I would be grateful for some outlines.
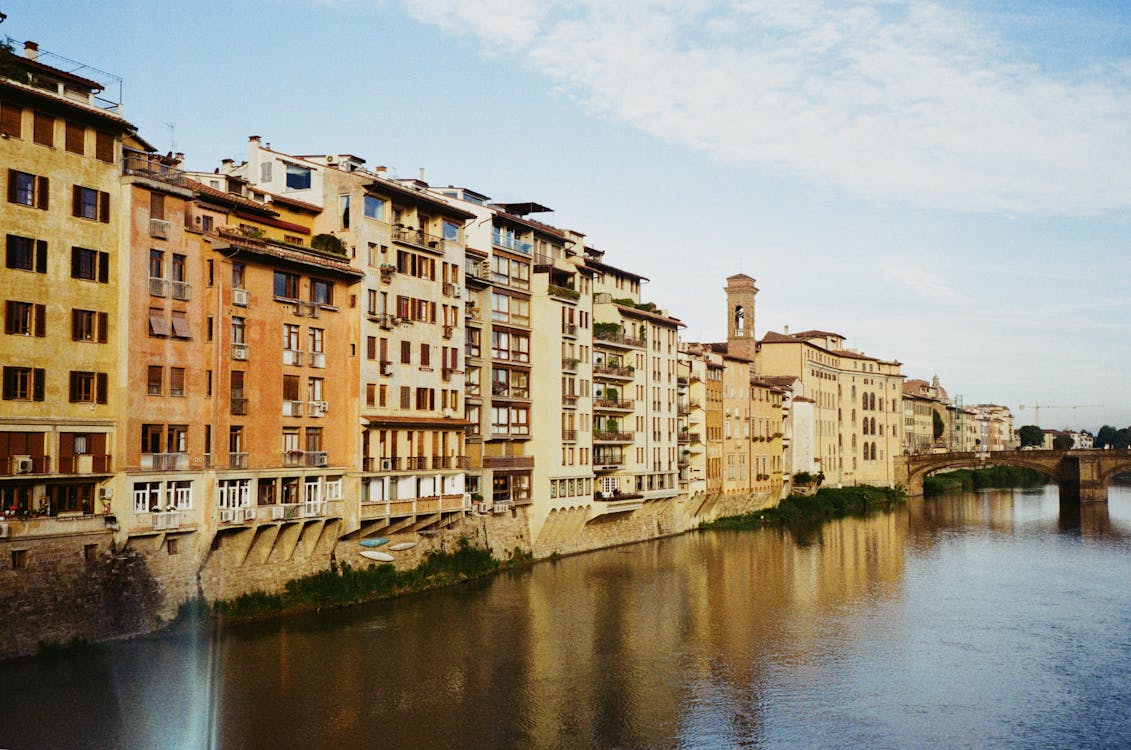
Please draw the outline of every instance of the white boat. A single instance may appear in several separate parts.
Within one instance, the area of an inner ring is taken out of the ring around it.
[[[360,555],[368,559],[380,562],[393,562],[395,557],[383,551],[368,549],[360,550]]]
[[[387,549],[391,551],[402,551],[410,549],[416,546],[419,542],[419,540],[412,541],[407,541],[389,545]]]

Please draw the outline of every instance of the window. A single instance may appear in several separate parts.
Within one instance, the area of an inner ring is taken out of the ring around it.
[[[364,198],[364,215],[369,218],[384,221],[386,214],[386,202],[382,199],[367,194]]]
[[[74,184],[72,199],[72,215],[76,217],[100,221],[104,223],[109,223],[110,197],[108,193]]]
[[[458,224],[448,221],[444,221],[442,228],[442,238],[446,241],[458,242],[459,238],[460,228]]]
[[[149,335],[159,337],[169,336],[170,332],[169,326],[164,316],[164,311],[160,308],[149,308]]]
[[[44,401],[44,393],[45,370],[38,368],[15,367],[3,366],[3,375],[2,398],[6,400],[21,400]]]
[[[333,305],[333,283],[317,279],[311,279],[310,284],[310,296],[311,302],[317,303],[323,305]]]
[[[293,324],[284,324],[283,339],[283,348],[286,350],[299,350],[300,326]]]
[[[41,337],[45,337],[45,305],[16,301],[7,301],[5,307],[5,333],[8,334]]]
[[[65,134],[65,147],[66,151],[83,155],[85,150],[85,128],[77,123],[67,122]]]
[[[176,338],[192,338],[192,334],[189,331],[189,319],[184,317],[184,310],[174,310],[170,320],[173,325],[173,336]]]
[[[17,204],[47,210],[49,206],[49,183],[48,178],[8,169],[8,201]]]
[[[151,249],[149,255],[149,277],[152,279],[164,279],[164,252],[157,249]]]
[[[171,266],[171,280],[175,282],[185,282],[185,274],[186,256],[179,254],[173,254]]]
[[[420,343],[420,367],[430,367],[430,345],[426,343]]]
[[[299,278],[297,275],[276,271],[274,273],[274,296],[287,299],[298,299],[299,293]]]
[[[232,265],[232,287],[235,289],[243,289],[245,281],[245,264],[233,262]]]
[[[308,379],[308,401],[323,401],[323,379],[321,378],[312,377]]]
[[[348,229],[350,226],[350,196],[347,194],[343,194],[339,196],[340,216],[340,225],[342,229]]]
[[[283,380],[283,400],[290,401],[299,401],[299,393],[300,377],[296,375],[284,375]]]
[[[8,234],[6,248],[6,264],[8,268],[45,273],[47,269],[47,245],[46,241]]]
[[[72,247],[71,260],[71,274],[72,278],[89,280],[107,283],[109,274],[109,264],[108,253],[77,247]]]
[[[411,342],[407,341],[401,341],[401,356],[400,360],[402,364],[411,364]]]
[[[54,147],[54,118],[35,111],[33,121],[33,139],[35,143]]]
[[[246,325],[246,318],[233,316],[231,323],[231,342],[235,344],[241,344],[245,343]]]
[[[77,402],[92,403],[96,402],[102,404],[107,403],[107,375],[103,373],[98,373],[83,371],[71,371],[69,382],[69,400],[73,403]]]
[[[148,366],[147,383],[147,395],[161,395],[163,391],[163,367],[155,365]]]
[[[311,188],[311,176],[312,170],[291,164],[286,164],[286,187],[291,190],[306,190]]]
[[[96,131],[96,148],[95,155],[98,160],[111,163],[114,161],[114,136],[108,133]]]
[[[16,138],[22,138],[22,110],[18,107],[8,104],[0,103],[0,135]]]
[[[185,368],[171,367],[169,379],[169,396],[182,397],[185,395]]]
[[[105,343],[107,339],[108,317],[107,313],[76,309],[72,309],[72,340]]]
[[[272,172],[273,162],[269,161],[265,161],[260,163],[260,182],[269,183],[272,181]]]

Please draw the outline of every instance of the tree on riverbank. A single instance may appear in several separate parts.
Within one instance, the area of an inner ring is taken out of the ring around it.
[[[1044,443],[1044,432],[1038,425],[1026,425],[1021,427],[1018,431],[1021,447],[1041,447]]]
[[[1094,440],[1094,447],[1099,448],[1124,449],[1131,448],[1131,427],[1127,427],[1118,429],[1110,425],[1104,425],[1098,432]]]

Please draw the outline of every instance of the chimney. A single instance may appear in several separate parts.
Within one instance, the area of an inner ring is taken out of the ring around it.
[[[33,61],[38,59],[39,51],[38,43],[29,40],[24,42],[24,52],[25,58]]]
[[[789,335],[789,325],[787,324],[783,326],[783,329],[784,335]]]
[[[258,143],[259,142],[261,137],[258,135],[250,135],[249,137],[249,141],[252,142]]]
[[[425,182],[425,168],[421,167],[420,169],[419,167],[419,179],[421,182]]]

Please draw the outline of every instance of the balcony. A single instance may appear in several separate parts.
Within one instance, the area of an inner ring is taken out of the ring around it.
[[[593,439],[594,443],[629,443],[633,442],[634,438],[633,434],[628,432],[603,430],[594,430],[593,435]]]
[[[576,442],[577,438],[577,430],[562,430],[562,440],[565,442]]]
[[[680,443],[690,443],[690,434],[687,430],[682,430],[678,432],[677,441]]]
[[[580,296],[580,292],[571,288],[552,284],[548,284],[548,292],[550,296],[571,302],[576,302]]]
[[[67,457],[60,457],[58,472],[62,474],[99,474],[112,472],[112,463],[110,454],[95,455],[90,454],[84,454]]]
[[[494,228],[492,235],[492,244],[496,247],[530,256],[532,253],[533,247],[532,243],[520,240],[513,235],[509,235],[499,231],[498,228]]]
[[[595,398],[593,402],[595,410],[608,411],[628,412],[633,410],[634,406],[634,402],[612,398]]]
[[[245,416],[247,413],[248,399],[243,397],[231,397],[230,402],[230,414],[237,416]]]
[[[183,281],[170,281],[169,284],[172,298],[177,300],[186,301],[190,300],[191,296],[191,284]]]
[[[185,186],[185,177],[183,171],[162,162],[160,157],[154,155],[131,153],[124,155],[122,167],[122,175],[140,176],[179,186]]]
[[[305,402],[287,400],[282,402],[282,416],[287,417],[302,417],[304,409]]]
[[[377,323],[380,328],[384,330],[392,330],[397,326],[398,322],[397,317],[389,313],[383,313],[369,312],[368,319],[372,322]]]
[[[143,470],[156,471],[186,471],[189,467],[188,455],[184,453],[141,453],[140,467]]]
[[[602,324],[595,324],[593,334],[593,339],[602,343],[627,348],[645,348],[646,342],[644,339],[631,337],[624,334],[623,330],[601,328]]]
[[[465,306],[465,316],[466,322],[482,322],[482,311],[479,307],[469,304]]]
[[[182,512],[174,510],[172,511],[163,511],[151,512],[148,514],[151,520],[153,530],[161,531],[168,530],[174,530],[180,528],[182,517]]]
[[[576,372],[577,369],[580,362],[580,359],[572,357],[562,357],[562,370],[568,372]]]
[[[399,225],[394,225],[392,229],[392,239],[397,242],[440,253],[444,253],[444,241],[441,237],[427,233],[423,230]]]
[[[327,451],[317,451],[285,450],[282,455],[283,465],[289,467],[307,466],[308,467],[319,467],[326,466],[328,462]]]
[[[677,415],[688,415],[690,412],[690,406],[688,401],[683,399],[677,399]]]
[[[148,282],[150,296],[165,297],[168,295],[168,282],[166,279],[158,277],[149,277]]]
[[[36,456],[22,455],[14,455],[9,457],[8,461],[4,463],[3,468],[6,474],[12,475],[29,474],[45,474],[50,472],[50,457],[45,455]]]
[[[616,471],[624,468],[626,461],[623,455],[615,453],[604,454],[599,451],[594,453],[593,464],[594,472],[607,472]]]
[[[570,393],[566,393],[561,395],[562,405],[566,407],[576,407],[578,398],[575,394]]]
[[[308,353],[309,355],[309,366],[316,369],[325,369],[325,353],[320,351],[313,351]]]
[[[308,301],[297,300],[293,302],[293,308],[294,314],[299,317],[319,318],[320,307],[319,303]]]
[[[246,469],[248,466],[248,452],[230,452],[228,467],[232,469]]]
[[[603,364],[594,364],[593,371],[594,376],[600,376],[605,378],[623,380],[630,380],[634,379],[634,368]]]
[[[284,349],[282,353],[283,361],[283,365],[303,366],[305,352],[301,350],[291,349]]]

